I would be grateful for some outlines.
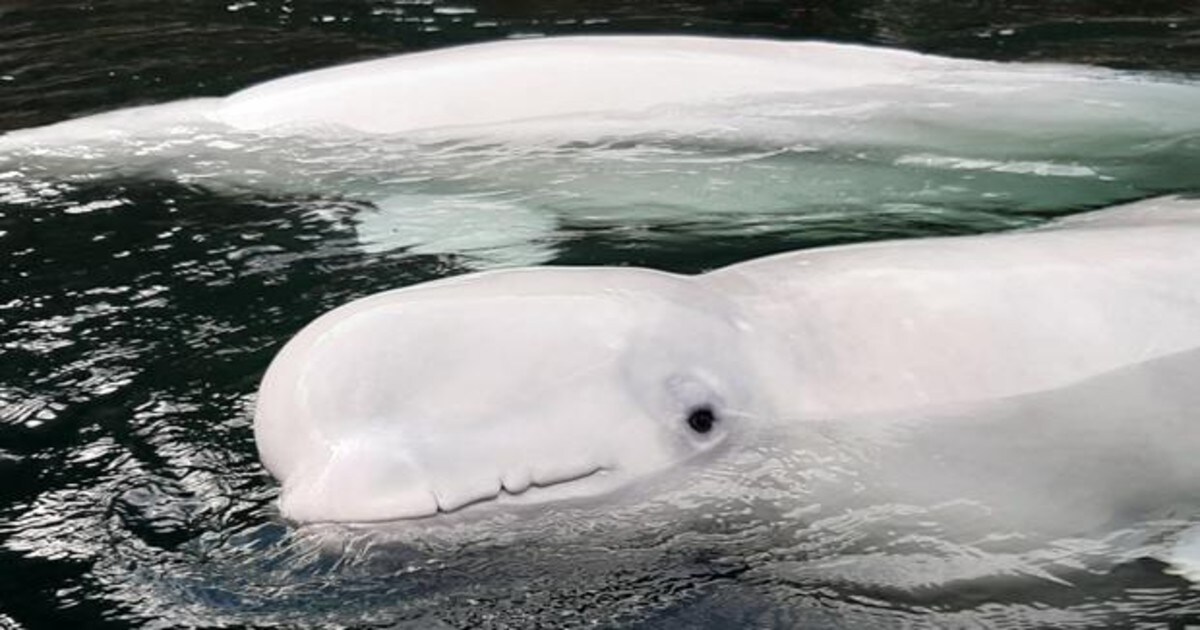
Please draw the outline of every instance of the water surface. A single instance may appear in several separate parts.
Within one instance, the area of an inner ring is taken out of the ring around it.
[[[390,176],[429,222],[364,221],[381,213],[369,199],[289,182],[217,181],[233,155],[278,148],[246,144],[188,161],[96,161],[83,168],[27,157],[0,168],[0,603],[0,627],[267,626],[434,627],[921,627],[1155,627],[1200,611],[1198,592],[1141,551],[1161,523],[1046,541],[995,528],[969,503],[917,508],[862,498],[835,509],[794,506],[797,489],[773,487],[780,467],[831,471],[811,484],[846,483],[834,461],[815,466],[801,453],[754,451],[725,466],[685,471],[716,500],[697,505],[649,500],[640,507],[580,506],[476,541],[451,532],[426,538],[292,527],[273,508],[276,486],[257,463],[250,426],[254,389],[273,353],[311,317],[360,295],[487,266],[529,261],[559,264],[636,264],[690,273],[781,250],[883,238],[979,232],[1021,226],[1104,204],[1167,193],[1200,191],[1200,142],[1185,133],[1159,142],[1099,136],[1089,150],[996,153],[984,145],[951,153],[865,147],[813,150],[793,144],[700,142],[687,138],[529,148],[350,143],[324,147],[318,170],[342,187],[349,163],[383,165],[354,173],[368,185]],[[120,107],[230,92],[261,80],[339,62],[473,41],[563,33],[687,32],[876,43],[977,58],[1095,63],[1188,83],[1200,69],[1200,8],[1176,3],[1055,2],[1044,5],[876,2],[320,2],[72,2],[10,0],[0,9],[0,131],[22,128]],[[502,215],[507,234],[529,235],[521,244],[444,242],[464,214],[481,229]],[[311,164],[312,153],[267,153],[256,159]],[[946,537],[951,524],[968,535]]]

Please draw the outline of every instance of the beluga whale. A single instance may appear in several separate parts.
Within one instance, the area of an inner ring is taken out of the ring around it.
[[[295,522],[433,523],[504,511],[543,513],[580,502],[649,501],[642,487],[665,488],[692,501],[716,500],[689,476],[698,469],[752,465],[763,450],[807,452],[807,461],[771,467],[771,500],[832,504],[862,490],[895,502],[980,501],[996,521],[1065,535],[1200,503],[1199,415],[1200,330],[1200,199],[1156,198],[1064,218],[1038,228],[971,236],[918,238],[792,251],[689,276],[633,267],[534,267],[476,272],[381,292],[336,308],[307,325],[280,350],[261,380],[253,428],[262,463],[281,482],[280,513]],[[814,500],[822,466],[837,467],[852,480]],[[865,451],[861,459],[835,461],[823,448]]]
[[[1193,189],[1200,119],[1200,87],[1188,77],[1063,64],[990,62],[853,44],[683,36],[574,36],[489,42],[385,57],[285,76],[223,96],[195,98],[100,113],[0,135],[0,194],[21,200],[63,183],[90,186],[103,178],[167,179],[225,194],[335,200],[353,209],[347,221],[361,249],[370,254],[400,251],[418,255],[453,256],[472,269],[541,264],[555,260],[566,232],[648,225],[699,235],[799,231],[812,222],[877,216],[921,222],[953,216],[986,217],[995,229],[1018,224],[1013,214],[1052,213]]]

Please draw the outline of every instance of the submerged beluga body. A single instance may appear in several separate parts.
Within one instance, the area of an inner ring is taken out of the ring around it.
[[[949,58],[878,47],[817,42],[671,36],[579,36],[492,42],[370,60],[282,77],[221,97],[206,97],[108,112],[0,135],[0,193],[25,198],[64,181],[86,186],[100,177],[163,178],[223,193],[344,200],[355,237],[363,251],[452,256],[470,269],[538,264],[554,260],[565,231],[648,225],[696,235],[791,233],[824,216],[910,217],[913,222],[985,215],[997,229],[1021,222],[1010,215],[1098,207],[1142,196],[1169,194],[1194,188],[1195,139],[1200,133],[1200,86],[1184,77],[1057,64],[1003,63]]]
[[[1099,523],[1154,497],[1200,497],[1195,382],[1200,360],[1200,202],[1159,198],[1070,218],[1039,229],[989,235],[882,242],[780,254],[691,277],[637,268],[531,268],[484,272],[397,289],[354,301],[315,320],[283,348],[262,380],[255,420],[255,436],[266,467],[282,481],[281,512],[295,520],[354,522],[456,516],[484,505],[543,503],[568,498],[609,497],[675,466],[749,447],[762,435],[812,449],[815,427],[884,427],[900,446],[882,485],[907,496],[953,494],[972,479],[986,486],[997,513],[1039,518],[1047,526]]]

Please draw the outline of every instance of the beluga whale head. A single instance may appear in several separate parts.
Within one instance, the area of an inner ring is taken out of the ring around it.
[[[255,416],[256,441],[264,464],[282,482],[281,511],[297,521],[370,522],[431,516],[482,503],[530,503],[602,494],[716,448],[766,411],[764,397],[754,394],[753,327],[730,301],[686,277],[639,269],[542,268],[481,273],[377,294],[340,307],[315,320],[291,340],[277,356],[262,380]]]

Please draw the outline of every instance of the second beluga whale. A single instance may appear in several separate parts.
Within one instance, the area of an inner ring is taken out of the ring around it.
[[[362,204],[351,220],[364,250],[457,255],[475,268],[552,261],[563,234],[576,230],[664,226],[684,233],[730,233],[801,229],[807,222],[880,215],[926,221],[948,216],[984,216],[992,228],[1021,223],[1012,213],[1058,212],[1188,189],[1200,131],[1199,88],[1188,78],[1066,65],[983,62],[857,45],[675,36],[582,36],[484,43],[360,62],[276,79],[229,94],[104,113],[0,136],[0,162],[9,174],[0,186],[33,196],[45,181],[92,182],[101,177],[164,177],[222,191],[332,197]]]

